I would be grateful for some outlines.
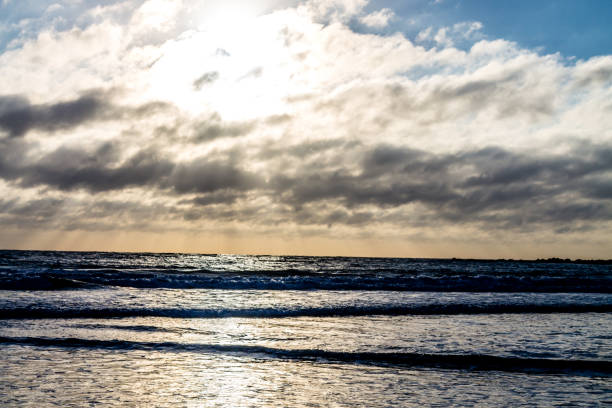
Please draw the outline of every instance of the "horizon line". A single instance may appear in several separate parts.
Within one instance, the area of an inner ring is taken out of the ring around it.
[[[165,251],[160,252],[152,251],[137,251],[89,250],[37,249],[0,248],[0,252],[14,251],[27,252],[58,252],[81,253],[104,253],[127,254],[160,254],[192,255],[207,256],[235,256],[272,257],[276,256],[281,257],[307,257],[330,258],[351,258],[374,259],[415,259],[457,261],[489,261],[522,262],[555,263],[612,264],[612,258],[571,258],[553,257],[529,259],[517,258],[479,258],[469,257],[465,258],[459,257],[419,257],[397,256],[369,256],[347,255],[316,255],[294,254],[236,253],[220,253]]]

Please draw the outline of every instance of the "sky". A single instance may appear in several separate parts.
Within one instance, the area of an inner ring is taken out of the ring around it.
[[[468,0],[255,0],[249,1],[91,0],[39,1],[0,0],[0,248],[37,249],[367,256],[507,258],[609,258],[612,253],[612,51],[612,2],[555,0],[499,2]]]

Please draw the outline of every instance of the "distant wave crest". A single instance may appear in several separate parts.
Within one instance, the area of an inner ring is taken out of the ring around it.
[[[4,273],[0,275],[0,290],[57,290],[102,288],[111,286],[141,288],[210,289],[293,290],[379,290],[457,292],[537,292],[612,293],[612,279],[605,277],[575,277],[484,275],[471,276],[466,274],[447,276],[429,276],[425,274],[369,273],[326,274],[284,272],[270,273],[189,273],[106,271],[62,271],[27,273]]]
[[[155,317],[184,318],[277,318],[300,317],[329,317],[381,315],[393,316],[406,315],[439,315],[533,313],[607,313],[612,312],[612,304],[573,304],[569,303],[549,304],[481,304],[445,303],[443,304],[409,305],[381,305],[318,307],[288,308],[244,308],[196,309],[162,308],[83,308],[79,309],[47,308],[25,308],[21,307],[0,309],[0,319],[93,318]]]

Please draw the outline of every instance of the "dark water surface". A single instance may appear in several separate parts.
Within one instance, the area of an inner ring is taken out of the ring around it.
[[[596,406],[612,404],[612,269],[611,265],[534,262],[308,257],[0,251],[0,405],[5,406],[263,406],[553,406],[557,405]]]

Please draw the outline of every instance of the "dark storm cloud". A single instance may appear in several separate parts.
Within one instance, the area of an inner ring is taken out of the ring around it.
[[[138,106],[116,106],[111,103],[112,91],[90,91],[74,99],[55,103],[32,105],[28,99],[22,96],[0,96],[0,133],[5,132],[12,138],[24,136],[27,132],[33,129],[39,129],[48,132],[72,128],[93,120],[102,120],[144,117],[171,107],[167,103],[159,102],[151,102]]]
[[[4,139],[0,138],[0,178],[11,180],[19,176],[19,169],[20,165],[24,160],[31,148],[30,144],[21,139],[11,139],[13,138]]]
[[[141,151],[117,165],[118,151],[112,145],[106,144],[91,152],[76,149],[60,148],[36,162],[22,168],[20,173],[19,184],[25,186],[46,185],[62,190],[72,190],[82,188],[95,192],[142,186],[151,184],[168,175],[174,166],[171,162],[158,156],[154,151]]]
[[[586,197],[598,199],[612,199],[612,177],[608,177],[607,179],[592,179],[585,182],[581,183],[580,190]]]
[[[587,143],[577,144],[564,155],[544,152],[517,152],[495,147],[441,154],[386,144],[367,146],[338,139],[310,141],[295,145],[272,144],[254,152],[238,147],[225,151],[216,151],[189,161],[175,162],[159,148],[147,147],[127,156],[118,144],[103,144],[94,148],[62,147],[41,156],[33,153],[35,145],[23,138],[0,138],[0,177],[16,186],[43,186],[61,191],[84,190],[97,193],[128,188],[141,188],[153,191],[160,197],[178,201],[174,211],[177,219],[197,220],[210,218],[275,224],[290,222],[325,226],[346,225],[361,225],[379,222],[391,222],[398,225],[421,223],[432,225],[474,223],[486,228],[510,228],[526,230],[542,224],[554,225],[557,231],[585,230],[599,222],[612,220],[612,146]],[[256,158],[263,172],[254,172],[244,165]],[[21,203],[22,213],[45,214]],[[16,215],[15,209],[5,202],[1,212]],[[147,211],[169,213],[164,206]],[[138,213],[133,207],[125,217]],[[49,203],[49,209],[57,208],[57,204]]]
[[[414,202],[421,202],[433,205],[439,205],[453,201],[460,197],[449,185],[432,179],[420,180],[410,180],[404,179],[400,176],[394,177],[387,175],[382,179],[371,178],[366,175],[355,176],[350,174],[338,172],[331,172],[297,178],[286,178],[278,177],[272,183],[283,190],[284,198],[288,202],[298,206],[309,202],[325,200],[338,200],[344,207],[349,208],[369,204],[381,207],[393,207]]]
[[[448,159],[440,158],[427,152],[382,145],[364,153],[357,173],[342,169],[336,169],[329,171],[320,168],[316,162],[301,175],[293,176],[279,175],[270,182],[279,189],[287,201],[299,205],[309,202],[330,199],[337,199],[347,208],[368,204],[384,207],[398,206],[416,201],[429,202],[433,204],[444,203],[457,197],[452,188],[448,169],[451,164]]]
[[[365,153],[362,163],[362,176],[369,178],[385,175],[398,173],[412,173],[413,176],[420,174],[419,179],[427,178],[439,179],[446,174],[447,169],[452,163],[448,156],[438,156],[420,150],[397,147],[389,145],[381,145]]]
[[[357,171],[345,169],[329,169],[305,166],[293,174],[277,174],[270,182],[280,200],[301,211],[312,203],[336,203],[334,208],[354,211],[365,206],[376,207],[382,210],[415,203],[423,206],[439,220],[454,222],[481,222],[503,224],[508,227],[520,227],[527,224],[605,220],[612,220],[612,207],[606,199],[612,189],[612,151],[606,146],[577,147],[570,155],[521,154],[498,148],[487,148],[455,154],[436,155],[423,151],[385,145],[381,145],[364,152]]]
[[[468,178],[465,182],[465,186],[486,186],[505,185],[529,181],[546,181],[545,186],[558,185],[571,182],[579,178],[612,170],[612,148],[604,146],[592,146],[578,149],[570,156],[525,156],[516,154],[497,148],[488,148],[464,154],[457,159],[472,163],[480,170],[476,176]]]
[[[181,164],[176,167],[165,185],[172,188],[179,194],[190,193],[209,193],[225,189],[244,191],[254,189],[265,184],[265,181],[259,175],[241,169],[237,166],[231,163],[222,161],[208,161],[204,158],[200,158],[188,163]]]
[[[70,128],[92,119],[103,114],[110,106],[94,94],[87,94],[76,99],[52,104],[32,105],[24,97],[6,96],[0,97],[0,129],[4,130],[11,137],[17,137],[22,136],[30,130],[36,128],[48,131]]]
[[[196,193],[209,193],[221,190],[247,191],[264,185],[265,181],[258,175],[242,169],[229,158],[212,160],[207,157],[201,157],[190,162],[174,163],[152,148],[144,149],[122,160],[120,148],[115,145],[108,143],[93,149],[72,148],[62,147],[36,159],[27,158],[28,149],[21,144],[0,145],[0,153],[9,153],[0,155],[0,177],[26,187],[42,185],[65,191],[83,189],[93,192],[116,190],[132,187],[143,187],[150,186],[162,189],[169,189],[177,194]],[[27,155],[15,154],[16,151]]]

